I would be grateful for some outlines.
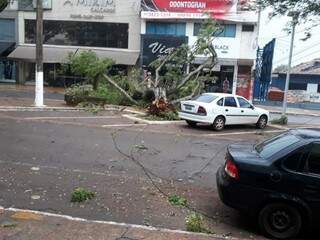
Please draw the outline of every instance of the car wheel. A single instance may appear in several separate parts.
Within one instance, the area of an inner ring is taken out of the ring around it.
[[[198,123],[193,121],[187,120],[186,119],[187,124],[191,127],[195,127],[197,124]]]
[[[295,208],[287,204],[279,203],[274,204],[270,204],[264,207],[261,211],[259,215],[259,224],[260,228],[263,232],[265,234],[273,238],[280,239],[292,239],[298,235],[302,227],[302,220],[300,212]]]
[[[213,124],[213,128],[217,131],[220,131],[224,129],[225,125],[225,118],[221,116],[218,116],[215,120]]]
[[[268,121],[267,117],[263,115],[263,116],[260,117],[256,125],[257,128],[262,129],[266,128]]]

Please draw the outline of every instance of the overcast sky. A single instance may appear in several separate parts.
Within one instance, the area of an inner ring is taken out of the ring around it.
[[[275,17],[270,20],[268,17],[269,9],[262,12],[260,31],[259,45],[263,46],[274,38],[276,38],[276,47],[274,59],[274,67],[279,65],[288,63],[289,49],[291,37],[288,33],[283,30],[286,26],[287,22],[291,19],[287,17]],[[300,25],[302,26],[297,26],[296,37],[294,46],[293,61],[293,65],[312,60],[316,58],[320,58],[320,27],[314,28],[312,31],[312,37],[306,41],[300,41],[304,36],[304,30],[306,26]]]

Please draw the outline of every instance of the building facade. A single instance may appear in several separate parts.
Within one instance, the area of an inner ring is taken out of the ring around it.
[[[136,65],[139,56],[140,48],[140,0],[61,0],[57,1],[47,0],[44,3],[44,68],[45,82],[55,84],[64,80],[59,71],[59,67],[61,63],[65,62],[69,54],[77,54],[82,51],[88,50],[92,50],[100,57],[112,58],[118,66],[123,68]],[[36,13],[35,13],[32,0],[12,0],[10,5],[0,16],[0,26],[7,24],[6,21],[14,21],[9,23],[16,28],[11,32],[16,34],[9,37],[14,38],[15,48],[8,54],[1,54],[7,61],[14,62],[15,73],[17,82],[34,81],[35,77],[35,51],[36,29]],[[2,36],[2,30],[0,36],[0,41],[5,40],[10,36]]]
[[[44,5],[44,78],[46,84],[55,86],[74,81],[67,76],[63,76],[59,70],[60,65],[65,62],[69,54],[77,54],[85,50],[92,50],[100,57],[112,58],[121,69],[140,64],[145,68],[160,55],[165,53],[168,49],[187,43],[191,46],[195,43],[202,21],[206,18],[208,13],[221,24],[221,30],[215,35],[214,46],[218,56],[218,64],[210,71],[212,75],[207,82],[206,91],[215,92],[231,92],[250,98],[252,86],[252,68],[256,57],[257,39],[257,14],[248,7],[248,1],[237,0],[97,0],[45,0]],[[11,0],[7,9],[0,14],[0,30],[0,81],[14,81],[22,83],[35,80],[35,59],[36,15],[33,4],[33,0]],[[194,65],[200,64],[206,60],[206,56],[197,56]]]
[[[141,52],[142,65],[146,66],[166,49],[178,46],[183,42],[191,46],[195,43],[203,19],[207,18],[209,14],[221,24],[221,30],[215,36],[214,47],[218,55],[218,63],[212,71],[212,81],[208,80],[206,91],[215,92],[224,92],[235,93],[251,99],[252,81],[252,70],[256,56],[258,27],[257,26],[258,17],[255,11],[252,11],[248,1],[226,0],[187,0],[183,1],[179,0],[142,0],[141,23],[141,33],[142,37]],[[200,64],[206,60],[206,56],[198,56],[194,64]]]

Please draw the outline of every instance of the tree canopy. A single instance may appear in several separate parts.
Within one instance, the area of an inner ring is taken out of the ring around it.
[[[320,16],[320,3],[319,1],[311,0],[260,0],[259,3],[260,3],[262,7],[267,7],[271,6],[274,10],[273,15],[287,15],[291,12],[299,12],[299,17],[300,21],[313,21],[315,16]]]
[[[9,0],[0,0],[0,13],[6,8],[9,2]]]

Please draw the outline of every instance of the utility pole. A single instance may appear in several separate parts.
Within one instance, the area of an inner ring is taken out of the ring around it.
[[[292,60],[293,51],[294,45],[295,34],[296,26],[298,23],[298,21],[299,13],[295,12],[291,12],[290,14],[289,12],[289,16],[292,16],[292,28],[291,39],[289,55],[288,69],[287,71],[285,87],[283,103],[282,117],[286,117],[287,105],[287,99],[289,87],[291,70]]]
[[[35,103],[34,103],[36,107],[42,107],[44,106],[43,93],[44,77],[43,70],[43,5],[42,0],[37,0],[36,5],[36,76],[35,97]]]

